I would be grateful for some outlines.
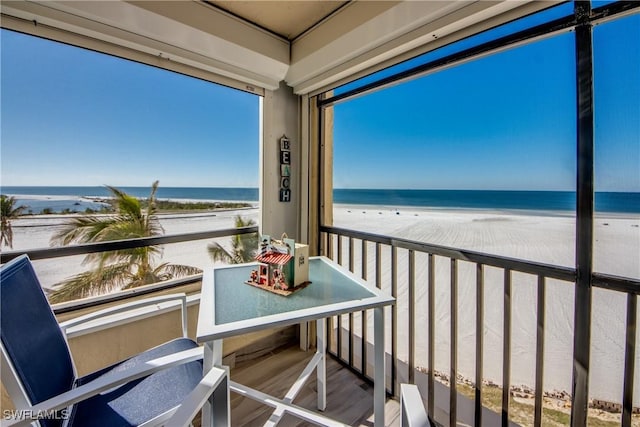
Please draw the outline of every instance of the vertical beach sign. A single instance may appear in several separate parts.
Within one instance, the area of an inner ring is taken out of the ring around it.
[[[291,150],[290,141],[284,134],[280,139],[280,183],[279,202],[291,202],[291,190],[290,186],[291,182]]]

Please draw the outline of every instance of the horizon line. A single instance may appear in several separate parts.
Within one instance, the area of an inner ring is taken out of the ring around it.
[[[516,191],[527,192],[577,192],[573,189],[518,189],[466,188],[383,188],[361,187],[339,187],[332,190],[374,191],[481,191],[512,192]],[[105,188],[107,185],[0,185],[0,193],[5,188],[32,188],[36,187],[41,188]],[[244,187],[222,186],[159,186],[157,190],[166,189],[189,189],[193,188],[204,189],[238,189],[259,190],[259,187]],[[597,193],[609,192],[614,193],[640,193],[640,189],[636,190],[605,190],[593,191]],[[109,185],[118,188],[150,188],[150,185]]]

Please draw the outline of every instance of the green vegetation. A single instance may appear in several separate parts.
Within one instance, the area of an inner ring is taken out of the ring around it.
[[[51,304],[122,289],[127,289],[170,279],[181,276],[200,273],[199,269],[195,267],[165,263],[157,265],[153,261],[162,251],[157,245],[145,247],[87,254],[83,262],[95,266],[92,270],[77,275],[57,284],[50,298]],[[73,218],[54,235],[51,240],[54,244],[88,243],[156,236],[162,234],[163,230],[157,217],[156,200],[158,180],[152,186],[150,195],[143,208],[140,200],[114,187],[107,186],[113,197],[113,204],[116,210],[116,215],[104,216],[86,215]]]
[[[104,214],[111,213],[115,210],[110,206],[103,206],[98,210],[88,207],[84,210],[85,215],[86,214],[98,214],[96,213]],[[72,213],[76,213],[78,212],[74,212]]]
[[[156,213],[167,213],[196,212],[200,211],[205,212],[216,210],[250,208],[254,204],[243,202],[183,202],[168,200],[154,200]],[[118,200],[108,199],[95,200],[95,201],[108,204],[103,206],[99,209],[95,209],[88,207],[82,212],[86,214],[107,214],[116,212]],[[74,209],[66,208],[58,212],[48,207],[41,210],[40,214],[46,215],[55,214],[77,214],[81,212]],[[22,206],[22,210],[16,215],[34,215],[33,209],[28,209],[28,211],[24,212],[28,207]],[[139,199],[142,208],[146,210],[148,201],[144,199]]]
[[[232,264],[248,262],[254,260],[254,255],[258,248],[258,237],[257,233],[250,233],[231,236],[232,251],[230,252],[216,242],[209,243],[207,247],[209,254],[213,261],[220,261]],[[237,214],[235,221],[235,228],[249,227],[256,224],[253,220],[244,218]]]
[[[516,400],[513,396],[510,400],[509,409],[510,420],[522,426],[532,426],[534,419],[534,405]],[[542,417],[542,425],[547,426],[566,426],[570,425],[570,415],[569,408],[562,410],[547,406],[543,406]],[[502,387],[484,385],[482,389],[482,402],[483,406],[497,413],[501,413],[502,409]],[[620,422],[616,421],[606,420],[589,414],[588,421],[588,426],[607,427],[619,426]],[[471,399],[475,399],[475,388],[469,384],[461,383],[457,383],[457,390],[465,396]]]
[[[3,244],[13,249],[13,235],[11,223],[11,220],[16,218],[21,215],[26,208],[25,206],[16,206],[16,199],[12,196],[0,195],[0,248]]]
[[[210,210],[229,209],[234,209],[250,207],[253,206],[249,203],[239,202],[180,202],[168,200],[158,200],[156,203],[157,210],[161,212],[186,211],[195,211],[202,210],[206,211]],[[144,201],[142,201],[143,207],[146,207]]]

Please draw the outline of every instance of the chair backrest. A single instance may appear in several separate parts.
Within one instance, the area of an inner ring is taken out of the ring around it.
[[[3,357],[10,365],[11,370],[22,390],[23,396],[15,396],[16,390],[8,390],[18,409],[24,404],[36,404],[71,389],[75,380],[75,371],[68,345],[41,287],[29,258],[23,255],[3,265],[0,270],[0,331]],[[3,369],[3,384],[5,380],[6,369]]]

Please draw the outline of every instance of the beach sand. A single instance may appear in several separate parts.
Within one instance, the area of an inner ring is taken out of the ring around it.
[[[552,216],[534,212],[505,212],[428,209],[396,207],[337,205],[334,210],[334,226],[347,228],[554,265],[574,267],[575,219],[570,215]],[[594,288],[592,313],[591,398],[619,402],[622,396],[626,295]],[[545,364],[544,390],[571,390],[574,288],[572,283],[548,280],[546,301]],[[640,277],[640,218],[636,216],[605,215],[596,217],[594,225],[594,271],[636,278]],[[536,302],[536,277],[519,273],[513,273],[511,384],[533,386],[535,376]],[[488,380],[502,384],[503,271],[488,267],[485,271],[484,377]],[[461,376],[474,378],[475,354],[475,266],[461,261],[458,267],[458,368]],[[448,259],[436,257],[436,371],[449,372],[449,316],[450,268]],[[236,214],[259,221],[257,208],[208,214],[186,214],[161,216],[161,222],[167,234],[233,228]],[[36,216],[14,220],[14,249],[49,247],[50,236],[65,221],[65,216]],[[416,326],[425,332],[416,335],[416,366],[427,367],[427,258],[419,253],[416,259]],[[207,240],[168,245],[163,248],[164,261],[207,268],[214,265],[206,251]],[[45,287],[86,269],[81,265],[82,257],[70,257],[34,262]],[[406,251],[400,250],[398,254],[399,277],[398,316],[400,325],[407,325]],[[398,357],[404,361],[408,360],[406,327],[398,327]],[[383,253],[382,271],[383,283],[390,283],[391,266],[388,248]],[[368,279],[375,284],[374,245],[368,248]],[[640,369],[636,369],[634,397],[634,406],[640,406]],[[356,242],[355,272],[360,275],[360,243]],[[219,242],[229,248],[230,238],[222,238]],[[640,366],[640,353],[636,358],[636,366]]]

